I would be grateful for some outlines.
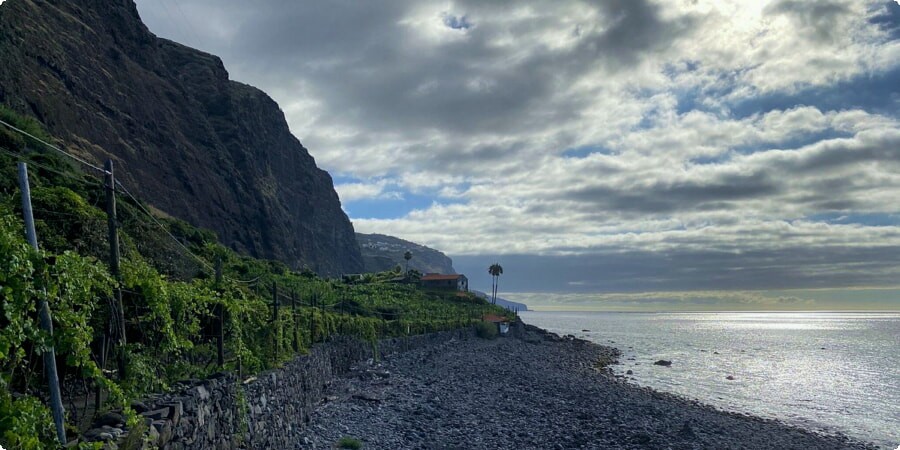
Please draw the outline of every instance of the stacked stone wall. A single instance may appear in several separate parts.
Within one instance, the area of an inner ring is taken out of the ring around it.
[[[474,329],[467,328],[457,330],[381,340],[375,345],[356,339],[342,337],[314,346],[308,354],[296,358],[278,369],[262,373],[240,381],[232,374],[220,374],[209,379],[184,382],[172,393],[155,396],[135,405],[149,426],[147,444],[164,450],[196,449],[200,450],[253,448],[295,448],[300,440],[299,436],[315,407],[324,400],[326,387],[337,377],[346,372],[354,365],[375,357],[382,358],[391,354],[429,346],[435,346],[450,340],[474,337]]]

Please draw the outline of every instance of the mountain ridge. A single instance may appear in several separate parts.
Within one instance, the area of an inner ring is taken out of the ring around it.
[[[392,236],[374,233],[375,234],[355,233],[362,254],[366,272],[380,272],[390,270],[398,265],[405,267],[404,253],[409,250],[412,255],[409,265],[410,270],[417,270],[422,273],[432,273],[457,274],[452,265],[452,259],[439,251],[426,246]]]

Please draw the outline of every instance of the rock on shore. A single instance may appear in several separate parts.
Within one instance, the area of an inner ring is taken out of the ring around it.
[[[361,365],[332,386],[307,428],[298,448],[331,448],[342,436],[361,440],[363,448],[378,449],[488,448],[545,449],[598,448],[670,448],[674,449],[721,448],[841,449],[867,447],[841,436],[823,436],[776,422],[717,410],[702,404],[622,382],[611,376],[608,370],[597,370],[597,362],[608,364],[618,356],[617,350],[576,339],[558,337],[529,326],[523,339],[505,338],[490,341],[477,339],[457,340],[438,346],[395,355],[381,362]]]

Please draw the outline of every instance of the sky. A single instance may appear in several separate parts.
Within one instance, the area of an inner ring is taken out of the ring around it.
[[[900,0],[690,0],[346,1],[137,0],[140,13],[153,33],[220,56],[232,78],[262,88],[279,103],[293,132],[334,179],[337,192],[357,231],[392,235],[445,251],[476,289],[489,290],[488,264],[497,261],[505,267],[499,290],[505,298],[553,309],[900,309]]]

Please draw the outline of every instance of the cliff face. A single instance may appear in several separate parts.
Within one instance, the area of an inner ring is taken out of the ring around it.
[[[390,270],[398,265],[405,267],[404,253],[409,250],[413,256],[409,263],[409,270],[415,269],[423,273],[432,273],[455,274],[451,259],[441,252],[415,243],[390,236],[378,234],[366,234],[358,233],[356,234],[362,253],[366,272],[378,272]]]
[[[254,256],[281,260],[296,268],[306,266],[324,275],[362,271],[363,263],[350,221],[341,209],[330,175],[316,167],[314,159],[290,132],[278,104],[258,89],[230,80],[219,58],[152,35],[141,21],[133,0],[8,0],[0,8],[0,103],[40,119],[53,134],[64,139],[67,148],[98,163],[110,157],[118,164],[117,176],[158,210],[217,232],[222,243]]]

